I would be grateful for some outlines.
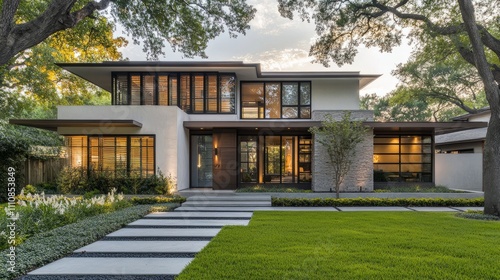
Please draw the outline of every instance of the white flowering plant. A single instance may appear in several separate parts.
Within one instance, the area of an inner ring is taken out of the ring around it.
[[[131,206],[121,193],[117,194],[116,189],[112,189],[109,193],[105,195],[95,196],[89,199],[84,199],[80,196],[74,197],[69,197],[61,195],[54,195],[48,196],[43,193],[39,194],[24,194],[23,192],[15,198],[17,202],[16,211],[20,216],[16,221],[16,243],[21,243],[27,238],[39,232],[43,232],[93,216],[98,214],[112,212],[116,210]],[[0,249],[4,249],[9,246],[6,232],[0,232]],[[7,213],[0,214],[0,228],[6,228],[8,222],[7,217]],[[4,211],[9,211],[6,207]]]

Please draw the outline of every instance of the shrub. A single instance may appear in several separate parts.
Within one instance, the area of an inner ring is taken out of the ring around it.
[[[57,182],[53,182],[49,183],[50,182],[46,182],[44,183],[40,183],[36,185],[36,188],[39,193],[43,192],[46,194],[54,194],[58,192],[57,186]]]
[[[130,203],[135,204],[133,205],[149,204],[170,203],[175,203],[180,204],[185,202],[186,198],[179,196],[165,197],[159,196],[155,196],[157,197],[133,197],[129,199]]]
[[[102,193],[99,190],[95,189],[92,191],[86,192],[83,197],[85,199],[90,199]]]
[[[436,198],[396,198],[392,199],[386,198],[342,198],[338,199],[334,198],[276,198],[272,197],[272,206],[287,206],[310,207],[324,207],[361,206],[389,206],[412,207],[447,207],[454,206],[458,207],[462,206],[467,207],[480,207],[484,206],[484,198],[467,199],[455,198],[450,199]]]
[[[123,194],[116,195],[113,191],[105,195],[88,199],[82,199],[81,197],[71,198],[60,196],[55,196],[47,197],[43,194],[27,195],[22,194],[18,196],[18,206],[15,211],[20,215],[16,221],[16,237],[18,237],[16,245],[33,235],[42,232],[48,231],[57,227],[72,223],[85,218],[99,214],[111,212],[120,209],[131,206],[130,202],[123,200]],[[0,235],[0,250],[9,247],[7,233],[3,232]],[[7,228],[8,221],[7,216],[3,216],[0,220],[0,228]]]
[[[468,210],[465,212],[459,212],[455,214],[458,217],[470,219],[482,220],[491,221],[496,221],[500,220],[500,217],[492,215],[484,214],[484,211],[478,211]]]
[[[35,186],[31,185],[27,185],[23,188],[23,192],[26,194],[33,194],[37,193],[37,188]]]
[[[0,279],[13,279],[18,276],[22,275],[33,269],[51,262],[67,255],[79,248],[95,241],[133,221],[137,220],[153,210],[152,205],[138,205],[114,212],[100,215],[79,221],[79,222],[57,228],[47,232],[37,234],[27,240],[22,244],[16,247],[16,273],[7,272],[8,265],[4,265],[0,266]],[[0,260],[3,264],[7,263],[8,253],[8,249],[1,252]],[[164,211],[169,206],[158,208]]]
[[[62,170],[57,181],[59,191],[64,194],[83,194],[97,190],[101,193],[106,193],[115,188],[120,192],[127,194],[159,194],[163,195],[170,194],[175,190],[175,178],[171,175],[166,176],[158,169],[158,173],[147,177],[141,177],[134,173],[128,175],[121,170],[116,172],[106,171],[99,171],[91,170],[88,172],[83,168],[71,168],[67,167]]]
[[[81,194],[89,190],[86,190],[87,180],[88,177],[87,172],[84,168],[78,168],[65,167],[61,171],[58,177],[57,182],[58,188],[60,193],[66,194],[71,193],[77,194]]]

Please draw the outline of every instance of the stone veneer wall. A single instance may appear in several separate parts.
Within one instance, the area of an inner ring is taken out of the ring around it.
[[[354,192],[365,191],[373,191],[373,132],[370,128],[364,140],[357,147],[356,155],[353,161],[350,169],[340,188],[340,192]],[[316,192],[328,192],[331,188],[334,192],[335,187],[331,173],[332,168],[329,162],[329,158],[326,149],[320,143],[313,139],[314,143],[313,148],[312,171],[312,190]],[[323,121],[325,115],[330,114],[336,120],[340,120],[346,111],[314,111],[312,118],[315,121]],[[350,110],[352,120],[373,121],[373,111],[363,110]]]

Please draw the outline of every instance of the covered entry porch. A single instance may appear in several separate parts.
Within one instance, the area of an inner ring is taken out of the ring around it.
[[[276,122],[217,122],[207,126],[207,122],[184,122],[184,126],[189,129],[190,153],[189,157],[190,189],[205,188],[216,190],[234,190],[238,188],[258,185],[291,186],[304,189],[310,189],[312,178],[312,137],[308,130],[312,122],[289,122],[285,124]]]

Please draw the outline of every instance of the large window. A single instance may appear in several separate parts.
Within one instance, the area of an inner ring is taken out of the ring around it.
[[[432,136],[410,135],[402,135],[400,136],[376,136],[374,139],[374,153],[373,157],[374,171],[374,180],[377,182],[396,181],[401,182],[432,182]]]
[[[298,119],[302,118],[307,119],[311,118],[311,82],[244,82],[241,84],[242,118],[249,119],[277,119],[281,118],[286,119]]]
[[[115,176],[122,176],[132,174],[144,177],[155,174],[155,145],[153,136],[66,136],[69,164],[72,167],[80,167],[93,170],[110,172]]]
[[[113,73],[113,105],[164,105],[177,106],[188,113],[226,113],[235,114],[235,108],[236,78],[234,74],[210,73]]]
[[[276,184],[299,183],[307,183],[311,182],[311,149],[312,141],[311,136],[300,136],[285,135],[281,136],[240,136],[239,141],[239,151],[240,183],[265,183]]]

